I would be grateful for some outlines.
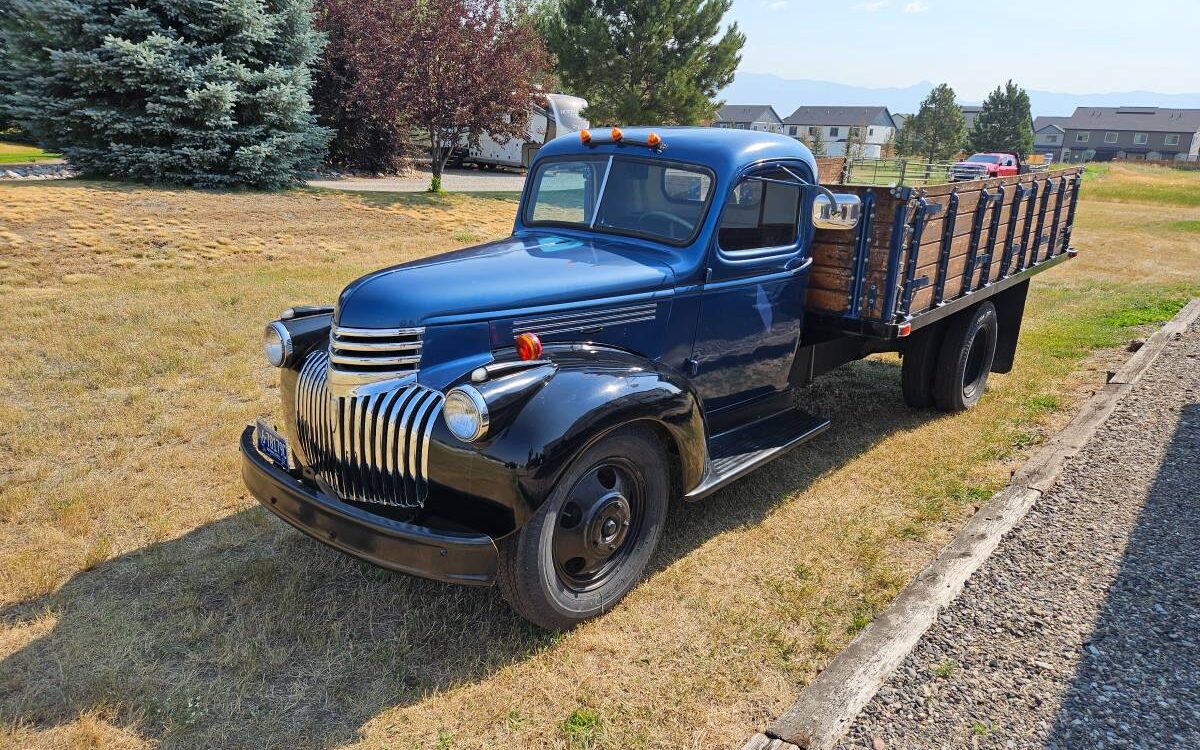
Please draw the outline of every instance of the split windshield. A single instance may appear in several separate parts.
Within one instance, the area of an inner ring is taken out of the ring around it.
[[[694,239],[708,207],[713,181],[711,174],[701,169],[673,163],[661,163],[639,158],[598,156],[543,162],[532,176],[530,193],[524,209],[524,220],[527,225],[554,225],[641,237],[676,245],[685,245]]]

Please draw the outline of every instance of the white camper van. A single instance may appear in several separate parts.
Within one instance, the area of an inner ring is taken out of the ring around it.
[[[451,162],[459,164],[477,164],[491,168],[498,166],[528,168],[541,145],[560,135],[577,132],[590,126],[580,113],[588,105],[585,99],[563,94],[547,94],[545,106],[533,105],[526,129],[529,138],[514,137],[501,144],[486,133],[480,136],[478,146],[472,146],[465,140],[451,157]]]

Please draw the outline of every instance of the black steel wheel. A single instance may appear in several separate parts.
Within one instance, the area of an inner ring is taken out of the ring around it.
[[[950,320],[940,349],[933,387],[933,400],[938,409],[949,412],[962,411],[973,407],[983,395],[996,352],[998,337],[998,317],[994,305],[988,300],[971,309],[957,314]]]
[[[631,428],[606,436],[578,456],[559,481],[549,498],[524,527],[501,541],[500,590],[516,611],[530,621],[547,629],[566,629],[608,610],[627,594],[639,579],[658,541],[668,505],[669,478],[664,449],[651,431]]]

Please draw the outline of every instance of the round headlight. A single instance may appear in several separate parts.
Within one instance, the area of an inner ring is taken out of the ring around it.
[[[454,388],[447,393],[442,412],[448,428],[455,437],[465,442],[474,442],[486,434],[490,422],[486,403],[481,394],[473,387],[464,385]]]
[[[288,358],[292,355],[293,349],[292,339],[285,326],[278,321],[274,321],[264,329],[263,343],[265,356],[272,366],[281,367]]]

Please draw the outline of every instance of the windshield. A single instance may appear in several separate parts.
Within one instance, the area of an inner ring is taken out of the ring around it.
[[[708,208],[713,179],[710,173],[697,167],[635,158],[597,156],[542,162],[532,177],[532,186],[524,210],[524,222],[529,225],[555,225],[642,237],[675,245],[684,245],[693,240]]]
[[[967,162],[996,163],[999,161],[999,157],[994,155],[976,154],[968,158]]]

